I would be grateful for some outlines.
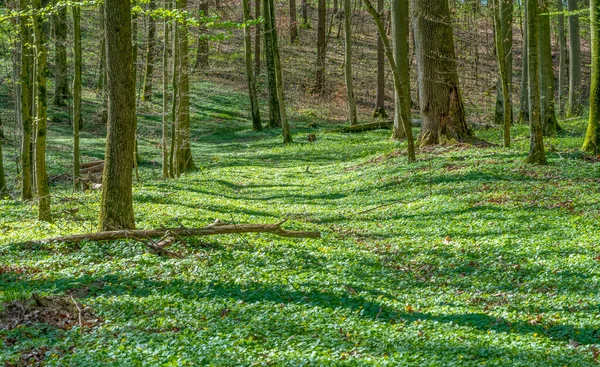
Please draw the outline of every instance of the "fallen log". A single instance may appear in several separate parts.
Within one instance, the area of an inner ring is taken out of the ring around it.
[[[80,168],[83,169],[84,169],[99,165],[103,165],[104,164],[104,160],[97,160],[99,161],[94,161],[83,163],[81,164]]]
[[[106,241],[130,239],[139,240],[146,240],[149,238],[161,238],[170,235],[184,237],[191,237],[215,235],[230,234],[253,233],[270,233],[281,237],[298,238],[321,238],[321,232],[303,231],[289,231],[280,227],[284,222],[276,224],[240,224],[236,225],[228,224],[210,225],[206,227],[198,228],[166,228],[147,230],[129,230],[111,231],[81,234],[52,238],[39,241],[41,243],[50,243],[54,242],[67,243],[77,243],[85,241]]]

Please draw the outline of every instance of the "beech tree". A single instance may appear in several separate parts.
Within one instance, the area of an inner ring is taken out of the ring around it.
[[[495,30],[495,40],[496,50],[500,73],[500,78],[502,90],[502,102],[503,110],[501,116],[502,116],[503,132],[503,143],[504,147],[510,147],[511,109],[512,111],[512,105],[510,97],[510,87],[507,66],[507,52],[505,46],[503,25],[507,21],[503,19],[506,15],[499,3],[504,0],[494,0],[493,7]]]
[[[296,0],[289,0],[289,16],[290,38],[290,42],[292,43],[296,42],[298,38],[297,17]]]
[[[315,87],[314,89],[315,93],[322,94],[325,90],[326,53],[326,17],[327,11],[326,4],[326,0],[318,0],[318,14],[317,37],[317,55],[316,74]]]
[[[162,167],[163,178],[173,177],[170,173],[169,153],[167,144],[169,131],[169,115],[168,111],[169,105],[169,92],[168,88],[169,78],[168,70],[169,60],[169,37],[170,29],[168,21],[166,17],[163,22],[163,31],[164,39],[162,61],[162,88],[163,97],[162,122],[161,147]],[[169,2],[165,0],[165,8],[167,8]]]
[[[65,100],[70,94],[68,83],[67,47],[67,7],[59,7],[53,16],[55,40],[55,87],[54,104],[58,106],[65,106],[66,104]]]
[[[135,228],[132,197],[132,170],[134,162],[136,95],[134,74],[131,14],[130,0],[104,0],[107,71],[108,77],[107,84],[109,102],[108,107],[108,124],[102,188],[102,195],[99,218],[99,231]]]
[[[31,48],[32,40],[32,34],[31,29],[28,24],[28,19],[22,16],[19,20],[20,50],[20,106],[20,118],[22,126],[21,143],[21,171],[22,177],[21,200],[31,200],[33,196],[32,153],[32,139],[33,119],[31,107],[31,100],[33,93],[31,85],[33,68],[33,53]],[[22,10],[27,9],[31,3],[30,0],[20,0],[19,7]]]
[[[473,139],[473,131],[467,126],[463,103],[460,93],[454,45],[454,40],[448,0],[411,0],[412,8],[416,50],[420,107],[422,118],[422,124],[418,144],[422,146],[442,143],[449,140],[466,141]]]
[[[512,98],[513,70],[513,55],[512,51],[513,45],[513,9],[514,7],[513,0],[499,0],[499,4],[491,6],[495,9],[494,14],[498,13],[499,19],[499,25],[495,25],[495,37],[500,37],[504,55],[503,60],[507,85],[508,97],[508,101],[511,102]],[[504,90],[502,76],[498,80],[499,87],[497,93],[496,114],[497,123],[505,125],[504,112],[506,111],[510,112],[509,120],[512,124],[513,115],[512,108],[512,103],[506,109],[504,105],[505,101]],[[496,49],[498,46],[497,39],[495,43]]]
[[[80,142],[79,131],[82,123],[81,110],[81,91],[82,85],[81,81],[82,73],[82,57],[81,34],[80,20],[81,18],[81,8],[77,5],[72,6],[73,24],[73,38],[74,58],[75,62],[74,69],[73,94],[73,139],[73,179],[75,188],[80,188]]]
[[[194,69],[198,70],[209,67],[209,42],[206,36],[206,29],[201,25],[199,28],[196,55],[196,59]],[[205,17],[209,17],[209,4],[208,0],[200,0],[198,7],[198,11],[200,16]]]
[[[546,134],[552,135],[561,130],[556,117],[555,108],[554,81],[554,75],[552,59],[552,50],[549,11],[549,0],[539,0],[540,9],[539,24],[539,53],[540,67],[539,71],[540,75],[541,101],[541,116],[543,129]]]
[[[3,163],[3,157],[2,148],[3,138],[0,133],[0,199],[2,198],[1,196],[7,194],[8,192],[8,188],[7,190],[5,175]],[[1,128],[1,122],[0,120],[0,130]]]
[[[345,68],[345,80],[347,96],[348,110],[348,120],[350,125],[354,125],[358,124],[356,103],[354,93],[353,71],[352,64],[352,15],[351,0],[344,0],[344,9],[345,51],[345,58],[344,62]]]
[[[245,24],[243,29],[244,37],[244,42],[245,60],[247,81],[251,106],[251,110],[253,126],[253,130],[258,131],[262,130],[262,126],[256,88],[256,84],[253,67],[252,53],[251,30],[249,25]],[[249,0],[243,0],[243,19],[246,24],[251,20]]]
[[[600,153],[600,64],[600,0],[590,0],[591,43],[592,51],[592,67],[590,97],[590,109],[588,126],[582,150],[596,155]]]
[[[580,34],[579,15],[577,14],[578,6],[577,0],[567,0],[569,15],[568,21],[569,25],[569,90],[567,110],[567,116],[571,117],[579,115],[581,112],[581,98],[580,94],[581,86],[581,45]]]
[[[528,51],[527,18],[527,8],[525,4],[526,0],[522,0],[523,15],[522,26],[522,56],[521,72],[520,101],[519,122],[524,123],[529,121],[529,106],[528,79],[529,81],[528,72],[528,57],[525,57]]]
[[[143,79],[143,89],[141,95],[142,101],[150,101],[152,97],[152,90],[154,67],[154,59],[156,55],[156,21],[152,15],[147,15],[147,28],[145,56],[145,67]],[[150,0],[148,3],[148,11],[151,12],[156,9],[156,0]]]
[[[378,31],[377,38],[377,72],[376,103],[375,109],[373,113],[373,118],[387,118],[388,116],[385,110],[385,52],[381,35]],[[383,19],[384,13],[384,0],[377,0],[377,11]]]
[[[564,12],[563,0],[556,0],[558,16],[557,17],[558,36],[559,46],[559,66],[558,89],[557,97],[559,114],[564,117],[565,111],[566,100],[565,97],[568,92],[568,85],[567,81],[568,73],[568,51],[565,28],[563,10]]]
[[[270,4],[270,0],[263,0],[263,21],[264,49],[266,68],[268,93],[269,117],[268,127],[273,128],[282,126],[282,118],[280,114],[279,97],[278,95],[274,53],[272,52],[274,39],[273,34],[275,31],[274,25],[271,21]]]

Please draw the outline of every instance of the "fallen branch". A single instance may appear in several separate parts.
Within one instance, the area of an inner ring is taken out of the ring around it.
[[[100,232],[74,235],[53,238],[40,241],[42,243],[58,242],[63,243],[78,243],[84,241],[108,241],[129,239],[140,240],[146,240],[149,238],[161,238],[169,234],[174,236],[189,237],[242,233],[271,233],[282,237],[297,238],[321,238],[320,232],[304,231],[292,231],[284,230],[281,226],[284,222],[276,224],[268,224],[212,225],[201,228],[166,228],[147,230],[127,230]]]

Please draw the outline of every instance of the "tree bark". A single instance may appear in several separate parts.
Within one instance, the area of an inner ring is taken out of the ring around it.
[[[559,51],[559,67],[558,90],[558,106],[560,117],[565,115],[566,96],[568,95],[568,85],[567,81],[568,71],[568,50],[565,29],[563,10],[563,0],[556,0],[558,16],[558,29]]]
[[[304,26],[308,26],[309,25],[308,10],[308,0],[300,0],[302,1],[301,5],[302,21],[302,22]]]
[[[500,79],[502,88],[502,102],[503,110],[502,114],[503,136],[503,143],[504,147],[510,147],[510,140],[511,114],[512,106],[509,94],[509,83],[507,69],[506,51],[502,28],[503,28],[503,10],[499,2],[504,0],[494,0],[493,7],[495,30],[495,41],[497,56],[500,72]]]
[[[543,140],[543,129],[541,117],[540,82],[538,46],[539,36],[538,32],[539,14],[539,5],[538,0],[527,0],[528,45],[529,71],[528,69],[529,81],[529,110],[530,132],[530,150],[525,163],[540,164],[545,164],[547,163]]]
[[[173,177],[170,174],[169,155],[167,146],[169,130],[168,126],[169,122],[169,115],[168,111],[169,99],[168,91],[169,76],[168,71],[169,49],[169,23],[166,17],[163,24],[164,39],[162,61],[162,83],[163,91],[162,89],[163,97],[162,124],[161,145],[162,167],[163,178]],[[167,8],[168,1],[165,1],[165,8]]]
[[[209,57],[209,42],[206,36],[206,28],[200,25],[199,31],[196,54],[196,59],[194,69],[199,70],[203,68],[206,69],[209,65],[208,55]],[[201,13],[203,17],[208,17],[209,13],[209,5],[208,0],[201,0],[198,7],[199,13]]]
[[[260,75],[261,69],[261,28],[260,24],[255,26],[254,47],[255,47],[254,52],[254,61],[255,75]],[[255,0],[255,17],[256,19],[260,18],[261,14],[261,0]]]
[[[473,133],[466,123],[464,108],[459,88],[454,42],[449,9],[447,0],[412,0],[413,16],[415,33],[420,105],[422,117],[422,126],[418,144],[422,146],[443,143],[449,141],[468,141],[473,139]]]
[[[296,0],[289,0],[289,15],[290,37],[290,41],[292,44],[297,41],[298,37],[297,21],[297,17]]]
[[[344,0],[344,18],[345,40],[345,81],[347,94],[348,114],[348,121],[351,126],[358,124],[356,103],[354,94],[354,90],[352,60],[352,15],[351,0]]]
[[[268,88],[269,116],[268,128],[282,127],[282,119],[280,113],[279,101],[277,87],[277,81],[274,56],[273,51],[273,40],[274,26],[271,21],[270,10],[270,2],[273,0],[263,0],[263,12],[264,42],[267,79]]]
[[[73,178],[74,188],[78,190],[81,186],[80,179],[80,136],[79,132],[82,121],[81,113],[82,65],[81,26],[80,28],[81,11],[80,7],[76,5],[72,6],[73,24],[74,65],[73,98],[73,119],[72,123],[73,131]]]
[[[373,114],[373,118],[387,118],[388,116],[385,110],[385,52],[381,35],[378,31],[377,42],[377,74],[376,105]],[[377,11],[380,15],[384,23],[383,17],[384,17],[384,0],[377,0]]]
[[[104,8],[105,12],[105,28],[109,103],[108,108],[108,125],[102,188],[102,195],[99,218],[99,230],[135,229],[132,195],[132,169],[134,162],[136,95],[134,73],[130,0],[105,0]]]
[[[549,0],[540,0],[539,31],[539,40],[540,76],[541,116],[544,133],[548,135],[553,135],[561,129],[558,123],[555,110],[554,79],[554,74],[552,60],[552,53],[551,36],[549,12]]]
[[[251,107],[252,122],[253,130],[258,131],[262,130],[262,126],[258,101],[256,87],[256,81],[255,79],[252,61],[252,52],[251,31],[250,26],[246,25],[243,30],[244,34],[244,44],[245,58],[247,82]],[[249,22],[251,19],[249,0],[243,0],[243,16],[244,22]]]
[[[0,136],[0,198],[1,200],[2,196],[7,194],[8,192],[8,188],[7,190],[5,175],[3,163],[2,142],[2,138]]]
[[[323,94],[325,90],[326,52],[326,0],[318,0],[318,15],[317,38],[317,54],[316,75],[314,92],[318,94]]]
[[[527,15],[527,8],[525,4],[526,0],[522,0],[523,14],[524,14],[522,22],[522,38],[523,36],[522,55],[521,80],[520,103],[519,122],[524,123],[529,122],[529,102],[528,83],[529,79],[528,72],[528,37],[527,30],[528,26]]]
[[[68,83],[67,49],[67,7],[62,7],[57,10],[53,17],[54,22],[55,40],[55,87],[54,104],[57,106],[66,106],[66,100],[70,94]]]
[[[513,73],[513,56],[512,52],[513,44],[513,32],[512,28],[513,24],[513,0],[499,0],[499,8],[500,26],[499,28],[504,50],[504,65],[508,87],[508,100],[512,101]],[[497,123],[504,125],[504,93],[502,85],[503,81],[500,78],[498,83],[500,87],[497,92],[497,96],[496,113]],[[512,103],[509,110],[511,124],[513,119]]]
[[[392,138],[396,140],[406,138],[405,123],[407,120],[410,124],[411,118],[410,70],[409,45],[409,9],[408,0],[396,0],[391,2],[391,21],[393,41],[393,47],[394,59],[400,80],[401,91],[395,91],[394,96],[394,129]],[[407,132],[411,135],[410,139],[412,140],[412,126]]]
[[[36,85],[37,89],[36,104],[36,128],[35,151],[35,163],[36,181],[38,197],[38,220],[47,221],[51,220],[51,202],[46,169],[46,156],[45,158],[47,127],[47,79],[48,75],[46,42],[44,33],[43,14],[37,14],[33,16],[34,38],[34,43],[36,70]],[[41,0],[33,0],[33,9],[42,9]]]
[[[145,70],[143,80],[142,101],[150,101],[152,97],[152,91],[154,67],[154,61],[156,54],[156,22],[153,16],[149,15],[147,18],[147,35],[145,55]],[[156,8],[156,0],[150,0],[148,4],[148,11],[153,12]]]
[[[581,53],[579,15],[571,13],[578,10],[577,0],[567,0],[568,10],[570,13],[568,21],[569,25],[569,90],[567,112],[567,116],[571,117],[581,115],[581,108]]]
[[[21,50],[20,55],[21,70],[20,79],[20,90],[21,94],[20,99],[20,118],[22,122],[21,159],[22,184],[21,197],[22,200],[31,200],[33,197],[33,192],[32,185],[33,181],[32,172],[32,137],[33,119],[31,111],[31,99],[33,92],[31,83],[33,66],[31,62],[32,51],[31,46],[32,40],[31,31],[26,18],[19,18],[20,46]],[[20,0],[20,9],[24,11],[30,4],[30,0]]]
[[[600,154],[600,0],[590,0],[591,41],[592,55],[590,101],[590,112],[588,126],[582,150],[594,154]]]

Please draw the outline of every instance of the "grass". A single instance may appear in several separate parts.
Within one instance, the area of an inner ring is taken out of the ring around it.
[[[309,129],[297,111],[292,113],[295,144],[283,147],[279,131],[251,132],[246,95],[205,82],[194,85],[193,154],[199,169],[175,181],[160,179],[158,105],[143,106],[140,111],[141,182],[133,188],[138,229],[165,226],[203,226],[217,219],[238,223],[275,223],[287,216],[286,228],[320,230],[322,240],[294,240],[265,235],[227,236],[190,240],[183,259],[169,259],[150,254],[137,242],[27,245],[25,241],[94,230],[100,192],[72,193],[69,182],[57,180],[52,188],[54,223],[37,222],[35,206],[5,197],[0,203],[0,299],[7,302],[33,294],[59,295],[90,287],[81,302],[92,308],[104,321],[90,329],[61,330],[37,324],[0,331],[0,362],[11,364],[33,350],[42,350],[45,366],[151,365],[174,366],[328,365],[597,366],[600,331],[599,164],[587,160],[577,151],[584,133],[584,121],[562,122],[568,133],[548,140],[550,165],[541,167],[523,164],[528,143],[526,126],[513,127],[514,145],[510,150],[497,147],[445,146],[419,152],[417,163],[407,166],[402,143],[391,142],[387,130],[354,135],[325,134],[327,121],[317,121],[322,130]],[[48,161],[51,177],[70,171],[69,126],[53,122],[50,134]],[[88,125],[82,142],[84,161],[103,157],[103,129]],[[4,148],[11,189],[15,192],[13,145]],[[478,136],[499,143],[499,130],[477,131]],[[317,133],[318,142],[305,142],[307,132]]]

